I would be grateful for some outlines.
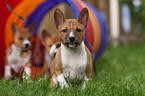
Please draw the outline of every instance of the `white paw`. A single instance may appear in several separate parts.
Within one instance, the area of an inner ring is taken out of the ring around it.
[[[7,79],[11,77],[11,66],[10,65],[6,65],[5,67],[5,71],[4,78]]]
[[[31,73],[31,68],[27,67],[25,67],[24,72],[26,72],[28,76],[29,78]]]
[[[59,83],[61,87],[62,90],[64,87],[68,87],[68,85],[63,75],[64,74],[59,74],[61,75],[57,76],[57,80]]]
[[[57,81],[57,79],[53,78],[52,78],[55,84],[59,83]]]
[[[61,83],[60,85],[62,90],[64,87],[67,88],[69,87],[68,84]]]
[[[82,89],[84,90],[86,88],[86,84],[83,84]]]
[[[28,78],[29,77],[23,76],[22,78],[27,80]]]
[[[49,55],[53,57],[54,57],[54,53],[56,52],[56,47],[57,46],[53,45],[50,50]]]

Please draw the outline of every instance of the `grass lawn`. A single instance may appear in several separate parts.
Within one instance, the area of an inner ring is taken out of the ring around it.
[[[142,42],[142,44],[120,46],[116,48],[112,47],[113,46],[108,46],[102,57],[98,59],[95,63],[97,70],[97,76],[92,75],[92,81],[91,79],[86,88],[87,89],[82,90],[80,86],[71,86],[69,83],[69,86],[68,90],[59,88],[52,90],[49,85],[50,85],[50,81],[46,80],[45,78],[41,78],[40,80],[33,82],[35,81],[29,80],[25,80],[21,83],[16,80],[10,80],[3,82],[1,79],[0,84],[0,96],[15,96],[13,95],[22,96],[48,96],[59,95],[57,96],[63,95],[72,96],[76,95],[87,96],[85,95],[92,96],[90,95],[95,96],[113,95],[122,96],[128,95],[140,96],[145,95],[145,46]]]

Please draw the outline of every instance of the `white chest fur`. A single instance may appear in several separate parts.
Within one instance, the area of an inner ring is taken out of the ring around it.
[[[48,67],[50,67],[51,63],[53,59],[49,54],[47,50],[45,48],[45,59]]]
[[[24,67],[27,61],[28,63],[29,60],[31,55],[30,51],[29,54],[26,58],[22,58],[20,57],[21,51],[15,44],[13,44],[11,45],[12,51],[11,53],[8,57],[8,62],[9,62],[11,67],[12,67],[13,70],[15,70],[15,72],[19,72],[21,68],[25,68]]]
[[[61,46],[61,56],[63,71],[63,73],[65,77],[68,76],[69,76],[70,81],[71,80],[75,79],[76,75],[78,79],[82,79],[85,78],[85,71],[87,63],[87,54],[85,48],[84,42],[82,42],[82,44],[76,49],[71,49],[67,47],[65,47],[62,43]]]

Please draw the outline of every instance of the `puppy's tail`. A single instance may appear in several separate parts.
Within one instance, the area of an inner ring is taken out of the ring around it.
[[[61,43],[59,42],[55,43],[51,48],[49,54],[51,57],[55,57],[56,54],[58,49],[61,45]]]

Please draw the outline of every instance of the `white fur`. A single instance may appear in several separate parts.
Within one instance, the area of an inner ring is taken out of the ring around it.
[[[69,37],[75,37],[73,31],[72,29],[69,35]]]
[[[56,51],[56,47],[57,46],[53,45],[50,50],[49,55],[53,57],[54,57],[55,49]]]
[[[72,21],[71,24],[71,31],[69,35],[69,37],[74,37],[74,34],[72,28],[73,30]]]
[[[45,51],[45,59],[48,67],[49,65],[49,68],[53,59],[52,56],[51,57],[46,49]]]
[[[55,84],[57,84],[57,80],[54,78],[52,78]]]
[[[29,67],[25,67],[24,72],[26,72],[28,75],[29,78],[31,73],[31,68]]]
[[[76,77],[80,80],[83,80],[85,77],[85,71],[87,63],[87,54],[85,48],[84,42],[82,42],[82,43],[78,48],[72,49],[69,48],[64,46],[65,45],[61,44],[61,57],[63,70],[63,74],[66,78],[69,74],[69,79],[72,80],[74,80],[76,76],[78,76]]]
[[[5,68],[6,72],[5,70],[5,75],[3,76],[7,77],[11,77],[11,66],[10,65],[6,65]]]
[[[56,53],[58,50],[57,48],[54,52]]]
[[[29,42],[26,38],[23,42],[23,46],[25,47],[25,44],[29,44],[30,46],[30,40]]]
[[[76,44],[68,44],[69,47],[72,48],[76,46]]]
[[[63,88],[65,84],[65,87],[69,87],[68,86],[68,85],[63,75],[64,74],[59,74],[61,75],[57,76],[57,80],[60,84],[61,88]]]
[[[86,84],[90,79],[86,77],[88,76],[85,76],[85,80],[83,84],[82,89],[85,89],[86,88]]]
[[[29,51],[29,55],[25,58],[21,58],[20,56],[21,52],[20,48],[19,48],[14,44],[11,45],[12,51],[11,53],[8,57],[8,61],[11,67],[16,73],[20,71],[21,68],[24,68],[25,65],[29,60],[31,56],[31,54]],[[5,72],[7,71],[6,69]]]

